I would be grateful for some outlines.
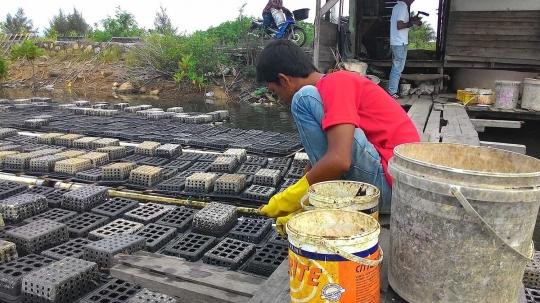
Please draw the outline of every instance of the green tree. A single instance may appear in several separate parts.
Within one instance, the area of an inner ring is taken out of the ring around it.
[[[110,40],[113,37],[137,37],[141,35],[145,30],[140,29],[134,15],[124,10],[123,11],[120,6],[116,8],[116,12],[114,18],[109,16],[105,19],[100,22],[103,27],[103,31],[96,28],[94,32],[94,39],[102,42]]]
[[[17,11],[13,17],[9,12],[6,16],[6,20],[1,23],[1,28],[3,33],[8,34],[33,33],[38,31],[33,29],[33,24],[32,20],[28,19],[25,14],[23,9],[19,7]]]
[[[53,19],[49,21],[49,28],[45,30],[46,35],[52,35],[52,33],[57,33],[57,35],[62,36],[66,36],[69,31],[69,27],[67,17],[62,10],[63,9],[60,9],[58,14],[54,16],[53,15]]]
[[[431,25],[431,24],[427,22],[423,22],[422,26],[414,26],[410,28],[409,35],[409,49],[422,49],[435,50],[435,41],[437,37],[435,30]],[[411,12],[411,15],[414,16],[416,12]]]
[[[9,64],[7,60],[3,57],[0,57],[0,80],[8,78]]]
[[[32,88],[34,87],[35,69],[35,60],[43,54],[43,50],[36,45],[34,41],[30,40],[26,40],[20,45],[15,45],[11,48],[10,59],[13,61],[22,59],[26,60],[31,63],[32,69]]]
[[[160,6],[160,11],[156,12],[156,17],[155,15],[154,23],[155,31],[161,34],[167,34],[176,35],[177,31],[177,27],[173,26],[169,16],[168,15],[165,8],[161,5]]]
[[[91,28],[85,20],[81,12],[78,11],[74,8],[73,12],[66,17],[68,26],[68,34],[72,35],[74,31],[77,35],[83,36],[90,31]]]

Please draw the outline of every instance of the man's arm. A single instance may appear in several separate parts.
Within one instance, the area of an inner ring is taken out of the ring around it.
[[[329,127],[327,131],[328,149],[326,153],[312,168],[307,175],[307,180],[310,185],[320,182],[339,179],[351,166],[352,158],[352,152],[354,137],[355,125],[349,124],[340,124]]]

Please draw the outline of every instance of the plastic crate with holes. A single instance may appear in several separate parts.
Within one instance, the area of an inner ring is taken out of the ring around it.
[[[97,148],[96,151],[102,153],[107,153],[110,161],[118,160],[127,156],[126,149],[124,146],[109,146],[105,147]]]
[[[153,187],[158,184],[164,180],[163,168],[151,166],[144,165],[133,169],[130,173],[129,184],[137,186],[146,187]]]
[[[78,181],[85,183],[92,183],[100,181],[102,178],[102,173],[100,168],[91,168],[93,169],[86,170],[82,172],[79,172],[75,174],[75,180]]]
[[[60,245],[41,252],[41,255],[55,260],[59,260],[63,259],[67,257],[77,258],[79,259],[83,257],[84,251],[84,247],[93,241],[83,238],[76,238],[72,239],[65,243]]]
[[[18,135],[18,131],[17,129],[9,128],[0,128],[0,140],[2,140],[6,138],[16,136]]]
[[[157,142],[148,141],[144,141],[135,148],[135,154],[147,156],[155,156],[157,148],[161,146],[161,144]]]
[[[37,253],[68,241],[69,237],[67,226],[65,224],[45,219],[40,219],[19,227],[7,231],[5,235],[8,241],[15,243],[19,255],[23,256],[28,254]]]
[[[55,164],[54,172],[66,174],[71,175],[75,175],[76,173],[84,171],[93,167],[89,159],[79,158],[70,158],[65,160],[57,161]]]
[[[64,133],[49,133],[38,137],[37,140],[38,143],[43,144],[51,145],[55,145],[56,138],[57,138],[61,137],[65,135]]]
[[[61,156],[66,158],[67,159],[77,158],[78,157],[83,155],[87,152],[79,150],[78,150],[68,150],[55,154],[57,156]]]
[[[90,240],[98,240],[106,238],[118,234],[134,234],[144,226],[143,224],[123,219],[117,219],[99,228],[92,231],[87,235]]]
[[[79,212],[84,212],[89,211],[93,208],[105,202],[109,198],[108,187],[96,186],[91,185],[89,186],[84,186],[72,191],[68,192],[64,194],[64,201],[62,204],[62,208],[69,210],[73,210]]]
[[[118,146],[120,145],[120,141],[118,139],[110,138],[102,138],[92,142],[92,148],[95,149],[111,146]]]
[[[116,234],[109,237],[90,243],[85,246],[83,258],[85,260],[97,263],[100,268],[111,268],[114,264],[114,256],[119,253],[126,253],[130,254],[137,251],[145,249],[146,245],[146,238],[142,236],[127,234]]]
[[[79,158],[86,159],[90,160],[91,162],[92,167],[95,168],[105,165],[109,163],[109,158],[107,153],[95,152],[91,152],[86,154],[79,157]]]
[[[70,257],[67,257],[59,261],[54,262],[27,275],[22,280],[22,302],[73,302],[85,295],[99,285],[99,278],[98,267],[96,263]]]
[[[19,257],[17,252],[15,243],[7,241],[1,240],[0,241],[0,264],[2,264],[10,261]]]
[[[246,185],[246,176],[242,174],[225,174],[218,178],[215,182],[214,188],[214,192],[219,195],[238,196],[245,187]]]
[[[136,208],[139,206],[139,202],[131,199],[119,197],[113,197],[102,204],[92,209],[91,212],[100,215],[106,216],[115,219],[121,217],[123,214]]]
[[[26,256],[20,257],[0,265],[0,301],[5,302],[16,302],[20,301],[22,279],[27,275],[49,264],[54,262],[54,260],[46,257],[34,254],[31,254]]]
[[[17,171],[22,172],[28,169],[29,169],[30,161],[33,158],[40,157],[33,153],[18,153],[16,154],[8,155],[3,158],[3,168],[9,170],[13,170]]]
[[[211,192],[213,190],[215,181],[218,179],[218,175],[214,173],[208,173],[198,172],[186,178],[185,187],[185,192],[190,193],[198,193],[203,194]]]
[[[161,157],[171,158],[175,158],[181,155],[182,153],[182,148],[180,144],[175,144],[169,143],[158,147],[156,150],[156,156]]]
[[[51,220],[56,222],[63,223],[72,219],[76,216],[78,215],[78,213],[73,211],[66,210],[58,208],[54,208],[47,211],[32,217],[23,220],[24,223],[29,223],[40,219],[44,219]]]
[[[205,254],[204,253],[203,262],[207,264],[219,266],[235,271],[249,259],[254,252],[256,247],[254,244],[230,238],[225,238],[213,248]]]
[[[239,161],[237,160],[239,159],[234,156],[220,156],[222,157],[218,157],[214,162],[213,161],[210,167],[210,171],[214,172],[233,173],[236,169],[238,166]]]
[[[146,250],[153,253],[157,251],[172,240],[177,234],[177,228],[162,225],[153,223],[147,225],[137,232],[135,235],[141,236],[146,238]]]
[[[237,223],[237,212],[236,207],[230,205],[214,202],[212,202],[200,211],[195,214],[193,219],[192,226],[193,232],[219,237],[226,235]]]
[[[48,156],[44,156],[36,158],[32,158],[30,161],[29,166],[29,170],[32,172],[46,172],[46,173],[54,171],[54,169],[56,162],[61,161],[66,159],[65,157],[56,155],[46,155]]]
[[[109,218],[105,216],[98,215],[93,213],[85,212],[64,223],[68,226],[68,230],[70,238],[83,238],[88,236],[89,232],[101,227],[105,225],[109,222]]]
[[[127,212],[123,216],[123,218],[134,222],[138,222],[144,224],[152,223],[156,221],[175,208],[175,206],[153,203],[145,203],[145,204]]]
[[[216,238],[212,236],[204,235],[191,232],[186,234],[179,236],[173,240],[168,244],[161,250],[160,250],[162,254],[170,256],[179,257],[191,262],[195,262],[202,258],[204,254],[214,246],[216,241]]]
[[[136,164],[131,162],[120,162],[118,163],[114,163],[101,167],[102,177],[102,181],[124,181],[129,179],[130,174],[132,170],[136,168]]]
[[[251,273],[263,276],[268,277],[287,259],[289,255],[288,250],[288,246],[271,243],[265,243],[262,247],[258,248],[252,257],[247,262],[244,270]]]
[[[149,289],[144,288],[129,299],[129,303],[175,303],[178,301],[172,297],[171,296],[156,292],[148,290]]]
[[[87,149],[91,149],[93,146],[93,142],[100,139],[101,138],[95,137],[83,137],[79,139],[73,141],[73,146],[74,148]]]
[[[55,138],[55,145],[63,146],[66,147],[70,148],[73,147],[73,142],[78,139],[80,139],[84,137],[83,135],[75,134],[69,134]]]
[[[10,223],[17,223],[23,221],[23,220],[39,214],[45,212],[48,208],[46,197],[43,195],[28,193],[23,193],[3,199],[0,204],[0,213],[2,216],[4,221]]]
[[[242,163],[246,161],[247,157],[247,153],[245,149],[227,149],[223,154],[223,155],[228,156],[232,156],[236,157],[239,163]]]
[[[260,169],[254,176],[253,184],[272,187],[277,187],[281,181],[281,173],[279,170],[269,169]]]
[[[129,302],[130,297],[131,298],[141,290],[141,287],[118,279],[113,279],[104,285],[90,293],[79,301],[79,303],[120,303]]]

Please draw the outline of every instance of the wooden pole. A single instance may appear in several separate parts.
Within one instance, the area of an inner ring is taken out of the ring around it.
[[[320,29],[321,7],[321,0],[316,0],[316,10],[314,26],[314,65],[319,69],[320,47]]]
[[[357,0],[349,0],[349,24],[350,38],[352,46],[351,48],[352,54],[356,54],[357,26],[357,13],[358,9],[357,4]]]

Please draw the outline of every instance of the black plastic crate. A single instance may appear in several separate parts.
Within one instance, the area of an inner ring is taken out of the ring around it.
[[[60,208],[64,200],[64,194],[70,191],[66,189],[57,189],[52,192],[44,195],[46,196],[47,202],[49,208]]]
[[[195,232],[209,235],[219,237],[226,235],[237,223],[237,212],[236,207],[229,205],[213,202],[195,214],[192,225],[192,230]]]
[[[280,187],[283,188],[289,188],[287,187],[294,185],[297,181],[298,183],[298,179],[285,178]]]
[[[146,203],[144,205],[125,213],[122,217],[131,221],[138,222],[144,224],[152,223],[158,220],[174,208],[174,206],[165,205],[161,204],[153,203]]]
[[[20,222],[25,219],[34,216],[43,212],[48,209],[47,202],[45,196],[37,194],[27,193],[22,193],[17,195],[9,197],[1,201],[0,206],[0,212],[5,222],[16,223]]]
[[[289,168],[290,165],[293,159],[281,157],[276,157],[268,160],[268,165],[284,166],[288,168]]]
[[[277,145],[274,145],[267,148],[266,151],[268,153],[280,155],[286,155],[295,151],[296,151],[301,148],[301,144],[297,142],[282,142]]]
[[[196,162],[188,169],[191,171],[196,171],[207,172],[210,170],[212,163],[213,162]]]
[[[212,162],[216,160],[221,154],[203,153],[201,153],[201,156],[196,160],[199,162]]]
[[[129,302],[130,297],[131,298],[141,290],[141,287],[118,279],[113,279],[98,289],[90,293],[79,301],[79,303],[125,303]]]
[[[256,244],[260,243],[272,228],[272,221],[267,219],[241,218],[236,226],[229,232],[228,236],[235,239]]]
[[[147,157],[143,159],[142,159],[138,162],[136,162],[140,165],[158,166],[162,166],[170,162],[171,161],[167,158],[153,157]]]
[[[112,219],[116,219],[121,217],[125,213],[138,207],[139,206],[139,202],[135,200],[119,197],[113,197],[108,200],[104,203],[92,209],[91,212],[100,215],[109,217]]]
[[[114,264],[114,256],[119,253],[128,253],[130,254],[137,251],[145,249],[146,244],[146,240],[144,237],[130,234],[117,234],[101,240],[87,244],[85,248],[83,259],[89,261],[97,263],[100,268],[111,268]]]
[[[66,210],[58,208],[54,208],[56,209],[51,209],[45,212],[35,216],[23,220],[24,223],[28,223],[41,219],[46,219],[54,221],[61,223],[64,223],[72,219],[76,216],[78,215],[78,213],[73,211]]]
[[[278,165],[272,164],[268,164],[267,167],[267,169],[271,169],[278,170],[281,172],[281,176],[284,177],[286,175],[288,168],[287,166]]]
[[[282,262],[288,258],[288,248],[287,246],[270,243],[266,243],[263,247],[257,249],[255,253],[252,257],[247,263],[245,269],[248,272],[268,277],[280,266]]]
[[[68,227],[69,234],[70,238],[77,238],[81,237],[84,238],[88,236],[89,232],[105,225],[109,222],[109,218],[105,216],[95,214],[87,212],[85,212],[70,220],[65,223]]]
[[[102,172],[101,168],[95,168],[81,172],[76,173],[75,178],[79,180],[90,182],[96,182],[101,180],[102,178]]]
[[[50,187],[38,186],[35,186],[31,187],[23,193],[30,193],[43,195],[47,197],[48,194],[50,194],[55,191],[55,188]]]
[[[262,166],[245,164],[241,166],[236,173],[241,174],[249,175],[253,175],[257,173],[261,168],[262,170]]]
[[[224,267],[233,271],[238,269],[243,263],[249,259],[254,252],[256,248],[254,244],[249,243],[234,239],[229,238],[225,238],[216,246],[206,253],[204,254],[203,263]]]
[[[268,240],[268,243],[276,244],[278,245],[287,246],[288,248],[289,243],[287,239],[283,237],[276,231],[274,231],[270,236]]]
[[[85,212],[89,211],[93,208],[105,202],[109,198],[108,189],[107,187],[97,186],[85,186],[77,189],[64,194],[64,200],[62,204],[62,208],[79,212]]]
[[[31,254],[26,256],[15,259],[3,264],[0,264],[0,301],[7,302],[12,301],[16,301],[21,294],[21,289],[22,279],[27,275],[55,261],[56,260],[35,254]]]
[[[187,161],[194,162],[198,160],[202,155],[202,153],[189,152],[185,152],[187,153],[184,153],[178,157],[177,156],[176,160],[183,161]]]
[[[6,232],[12,229],[19,227],[21,225],[7,225],[5,226],[0,226],[0,239],[5,240],[7,239],[5,233],[6,235]]]
[[[186,178],[182,177],[174,177],[172,178],[164,181],[158,184],[156,187],[157,190],[169,193],[181,193],[185,186],[185,182]]]
[[[267,203],[274,194],[275,194],[276,190],[274,187],[270,187],[257,185],[252,185],[247,189],[246,189],[242,195],[242,198],[250,201],[257,202]]]
[[[140,162],[149,157],[146,156],[137,154],[133,154],[133,155],[128,156],[124,158],[118,160],[118,161],[123,162],[128,162],[140,164]]]
[[[155,223],[158,224],[173,227],[177,229],[177,231],[181,233],[185,231],[190,228],[194,216],[199,210],[183,207],[178,207],[168,213]]]
[[[264,157],[252,156],[248,156],[246,162],[245,160],[244,164],[249,165],[257,165],[263,167],[267,165],[268,163],[268,158]]]
[[[178,170],[177,168],[169,167],[164,167],[162,172],[163,172],[164,181],[165,180],[170,179],[178,174]]]
[[[211,236],[204,235],[193,233],[187,233],[189,234],[182,235],[178,237],[172,241],[163,250],[163,254],[182,258],[188,261],[195,262],[202,258],[204,254],[214,246],[216,242],[216,238]]]
[[[18,253],[21,256],[37,253],[68,241],[69,237],[68,229],[65,224],[45,219],[40,219],[19,227],[10,230],[5,233],[5,236],[7,240],[16,244]]]
[[[93,262],[89,262],[75,258],[67,257],[59,261],[57,261],[46,266],[25,276],[22,280],[22,302],[27,303],[71,302],[73,302],[86,294],[92,290],[98,285],[100,278],[97,265]]]
[[[140,223],[122,219],[117,219],[99,228],[92,231],[87,235],[90,240],[99,240],[111,237],[111,236],[119,234],[133,234],[145,226]]]
[[[148,290],[149,289],[144,288],[133,296],[132,297],[129,301],[129,303],[177,303],[177,300],[172,297],[171,296],[156,292]]]
[[[134,234],[146,238],[146,250],[150,252],[155,252],[171,241],[177,234],[177,229],[172,227],[171,227],[153,223],[147,225]]]
[[[165,168],[172,167],[170,168],[175,168],[179,171],[184,171],[188,169],[194,163],[190,161],[186,161],[174,160],[162,166]]]
[[[21,193],[27,190],[28,190],[28,185],[15,182],[7,181],[1,181],[0,184],[0,200],[2,200],[14,195]]]
[[[60,245],[41,252],[41,255],[52,259],[59,260],[68,257],[78,258],[82,258],[84,251],[84,246],[92,242],[93,241],[83,238],[77,238],[69,241],[65,243]]]
[[[295,166],[291,166],[286,175],[287,178],[291,178],[298,179],[302,178],[304,174],[304,167]]]

